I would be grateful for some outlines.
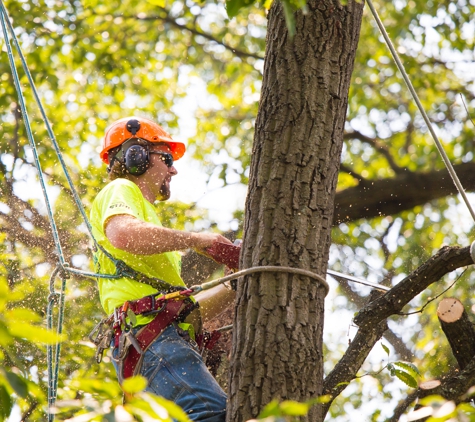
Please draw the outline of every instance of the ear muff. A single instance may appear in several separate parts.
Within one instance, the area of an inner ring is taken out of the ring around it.
[[[130,174],[138,176],[142,175],[149,168],[150,162],[150,156],[148,142],[139,138],[133,138],[123,143],[120,149],[111,160],[107,169],[110,173],[115,161],[118,161],[122,167],[122,171],[126,171]]]
[[[150,162],[149,153],[148,148],[141,145],[132,145],[125,151],[124,158],[124,164],[127,171],[131,174],[137,176],[142,175],[148,169]]]

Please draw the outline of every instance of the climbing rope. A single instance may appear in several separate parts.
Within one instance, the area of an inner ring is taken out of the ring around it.
[[[438,150],[453,181],[458,191],[462,197],[472,217],[475,222],[475,213],[467,197],[463,187],[445,151],[434,130],[432,123],[427,115],[421,102],[396,51],[388,34],[371,0],[367,0],[368,5],[383,37],[402,76],[430,132]]]
[[[21,110],[24,119],[28,140],[33,152],[35,165],[41,185],[55,244],[58,251],[58,256],[59,262],[62,268],[67,271],[81,276],[105,278],[111,279],[123,277],[122,267],[120,265],[120,261],[116,259],[105,250],[96,240],[93,234],[92,229],[81,201],[70,176],[55,136],[46,114],[45,110],[26,62],[24,55],[20,46],[6,8],[2,0],[0,0],[0,9],[2,29],[7,49],[9,60]],[[80,270],[69,266],[65,259],[59,239],[59,235],[52,211],[52,208],[46,190],[44,178],[29,120],[26,108],[26,104],[19,80],[19,76],[14,61],[9,37],[6,29],[7,25],[10,32],[11,37],[20,58],[23,69],[26,75],[38,106],[53,146],[66,178],[75,202],[80,212],[87,229],[95,247],[101,250],[118,268],[117,273],[113,275],[107,274],[98,274]]]
[[[57,266],[51,275],[49,283],[49,292],[47,310],[47,328],[51,330],[53,329],[53,318],[54,306],[58,304],[58,319],[56,333],[57,331],[58,338],[62,333],[64,314],[66,281],[67,277],[62,268]],[[54,415],[51,410],[55,403],[57,395],[57,390],[59,374],[59,368],[61,344],[59,340],[53,345],[47,344],[47,351],[48,385],[48,421],[51,422],[54,420]],[[55,280],[59,275],[62,281],[59,293],[55,289]]]
[[[14,61],[12,50],[9,39],[6,27],[6,19],[9,23],[9,19],[5,12],[5,8],[3,4],[3,0],[0,0],[1,7],[0,16],[1,24],[9,61],[13,76],[14,84],[17,91],[21,111],[25,124],[28,141],[32,150],[36,167],[38,171],[40,184],[42,189],[43,195],[46,199],[47,195],[46,186],[39,162],[37,149],[31,129],[21,86],[18,74]],[[64,264],[64,257],[60,243],[55,221],[49,201],[47,201],[46,205],[48,217],[52,228],[54,241],[58,252],[58,256],[61,264]]]

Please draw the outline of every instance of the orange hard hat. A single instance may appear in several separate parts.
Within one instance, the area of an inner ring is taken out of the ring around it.
[[[108,150],[119,146],[127,140],[131,138],[140,138],[152,143],[166,143],[170,148],[174,160],[176,161],[184,155],[186,148],[183,143],[174,141],[166,131],[158,124],[148,119],[141,117],[132,116],[120,119],[111,124],[106,130],[102,150],[100,153],[100,157],[104,163],[109,164]]]

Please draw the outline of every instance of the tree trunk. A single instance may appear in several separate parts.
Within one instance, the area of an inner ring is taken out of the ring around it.
[[[261,100],[256,125],[247,203],[241,268],[268,265],[276,265],[303,268],[324,276],[327,268],[335,193],[341,153],[349,87],[362,17],[363,3],[349,0],[344,7],[336,0],[318,0],[308,2],[308,14],[296,13],[296,35],[291,40],[285,23],[282,5],[275,1],[268,16],[267,47]],[[313,279],[287,274],[260,273],[243,278],[238,284],[230,375],[228,421],[245,421],[256,416],[271,399],[303,401],[321,394],[323,377],[322,335],[325,290]],[[305,420],[320,421],[322,417],[320,410],[314,407]]]
[[[475,330],[466,312],[462,303],[457,298],[444,298],[439,304],[437,313],[439,321],[452,349],[452,351],[459,365],[460,369],[465,369],[475,356]]]

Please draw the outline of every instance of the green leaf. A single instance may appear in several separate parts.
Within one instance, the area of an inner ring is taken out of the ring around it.
[[[390,352],[389,348],[382,343],[381,344],[381,345],[383,349],[389,357],[390,354]]]
[[[179,422],[190,422],[190,420],[184,411],[176,404],[162,397],[147,393],[139,393],[127,399],[124,408],[133,415],[141,415],[140,421],[145,414],[153,418],[153,420],[168,421],[175,420]]]
[[[302,403],[294,401],[290,401],[286,400],[288,401],[283,401],[280,405],[281,415],[284,416],[304,416],[307,414],[310,407],[308,403]]]
[[[113,398],[122,394],[120,388],[116,382],[104,382],[104,380],[96,379],[94,378],[90,379],[82,378],[80,379],[76,379],[71,382],[71,387],[75,389],[80,390],[92,394],[99,394],[105,397],[109,398]]]
[[[10,344],[14,341],[13,337],[7,328],[2,322],[0,319],[0,345],[5,346],[11,345]]]
[[[5,371],[5,375],[10,385],[18,396],[25,399],[28,394],[28,389],[25,380],[19,376],[12,372],[9,372]]]
[[[231,18],[236,17],[239,13],[240,9],[251,6],[254,3],[253,0],[226,0],[226,10],[229,18]]]
[[[137,319],[135,313],[130,309],[128,309],[127,312],[127,316],[131,325],[134,326],[136,325]]]
[[[313,400],[307,403],[314,405],[312,404],[323,404],[327,403],[331,401],[332,397],[330,394],[326,394],[328,395],[324,395],[320,396]],[[347,385],[350,383],[340,383],[338,385]]]
[[[462,403],[457,406],[457,407],[459,410],[469,415],[474,415],[475,413],[475,409],[472,404],[466,403]]]
[[[129,378],[124,381],[122,387],[125,392],[133,394],[133,393],[137,393],[143,391],[147,386],[147,379],[142,376],[136,376]]]
[[[44,328],[23,323],[24,324],[14,324],[9,327],[10,333],[15,337],[23,339],[37,343],[46,344],[54,344],[65,339],[64,334],[60,335],[50,330]]]
[[[349,385],[349,382],[341,382],[337,384],[336,387]]]
[[[274,399],[265,406],[262,410],[258,416],[258,419],[261,419],[266,418],[272,416],[278,416],[280,415],[279,404],[278,400]]]
[[[405,362],[397,361],[398,362],[394,362],[394,365],[399,367],[405,370],[409,373],[415,378],[418,376],[420,376],[420,373],[417,367],[413,364],[409,362]]]
[[[232,18],[238,15],[240,9],[246,6],[246,2],[242,0],[226,0],[226,10],[229,17],[230,18]]]
[[[168,411],[170,417],[179,422],[189,422],[190,420],[182,408],[173,402],[166,399],[162,397],[152,396],[154,395],[149,395],[152,399]]]
[[[435,407],[441,407],[446,401],[446,399],[439,395],[431,395],[425,397],[421,399],[420,400],[421,405]]]
[[[412,388],[417,388],[418,384],[416,380],[413,376],[406,372],[398,369],[394,369],[394,376],[395,376],[407,385]]]
[[[6,420],[7,418],[10,414],[12,409],[13,403],[10,396],[4,385],[0,385],[0,416],[1,420]]]
[[[269,10],[271,7],[274,1],[275,0],[265,0],[264,4],[264,8],[267,10]]]
[[[317,398],[317,399],[302,403],[295,401],[286,400],[280,403],[276,400],[272,401],[266,405],[257,418],[263,419],[268,417],[293,416],[305,416],[315,401],[322,398]]]
[[[38,314],[33,311],[29,309],[23,308],[14,308],[16,309],[9,310],[6,314],[7,319],[13,322],[38,322],[42,320],[42,318]]]

